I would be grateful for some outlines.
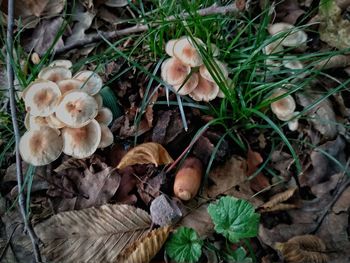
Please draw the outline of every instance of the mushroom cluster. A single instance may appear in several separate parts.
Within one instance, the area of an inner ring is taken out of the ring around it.
[[[275,54],[283,52],[284,47],[293,48],[299,48],[303,46],[307,41],[307,34],[303,30],[299,29],[292,25],[284,22],[279,22],[281,23],[276,23],[269,26],[268,31],[270,35],[274,36],[283,33],[287,34],[280,38],[264,47],[263,52],[267,55]],[[294,57],[289,56],[285,56],[282,63],[284,67],[289,69],[296,70],[301,69],[304,67],[302,63]],[[266,59],[266,64],[271,67],[271,69],[277,68],[278,69],[281,64],[280,62],[269,59]]]
[[[215,81],[213,77],[205,66],[196,46],[194,42],[189,37],[185,36],[178,39],[171,40],[166,43],[165,50],[170,57],[163,62],[161,68],[161,77],[167,84],[171,85],[177,94],[182,95],[188,95],[193,99],[197,101],[203,101],[207,102],[219,97],[224,97]],[[225,64],[214,58],[216,64],[221,72],[225,79],[228,79],[228,70]],[[211,50],[214,57],[219,56],[219,49],[213,44],[211,44]],[[196,44],[205,47],[204,43],[199,38],[194,38]]]
[[[113,121],[113,115],[110,109],[103,107],[103,101],[99,92],[103,84],[102,79],[94,72],[85,70],[79,72],[73,76],[70,70],[72,63],[68,60],[56,60],[47,67],[41,70],[36,80],[32,83],[23,91],[22,95],[27,113],[24,122],[27,130],[21,138],[19,147],[21,155],[24,161],[36,166],[46,165],[56,160],[62,152],[75,158],[86,158],[93,154],[97,148],[103,148],[108,146],[113,143],[113,135],[108,126]]]
[[[295,111],[296,107],[296,104],[294,98],[290,95],[284,95],[288,93],[288,90],[281,88],[275,90],[271,97],[271,99],[272,99],[283,96],[283,97],[271,103],[271,109],[278,119],[284,121],[288,121],[288,126],[291,131],[294,131],[298,129],[298,119],[294,117],[300,113]]]

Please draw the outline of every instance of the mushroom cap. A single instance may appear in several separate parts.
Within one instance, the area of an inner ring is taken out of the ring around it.
[[[40,79],[49,80],[57,83],[59,81],[64,79],[68,79],[72,78],[72,74],[71,71],[64,67],[54,66],[56,67],[48,67],[44,68],[39,72],[38,77]]]
[[[175,43],[179,40],[177,39],[172,39],[168,41],[165,45],[165,51],[168,55],[172,57],[174,56],[173,50]]]
[[[39,80],[34,82],[26,88],[25,92],[22,94],[27,112],[34,116],[44,116],[42,117],[48,116],[54,112],[61,96],[61,92],[57,84],[51,81],[47,80]]]
[[[191,39],[187,37],[181,37],[175,44],[173,48],[173,53],[175,57],[176,57],[186,65],[193,67],[197,67],[203,64],[203,61],[195,45]],[[196,38],[195,37],[196,42],[201,45],[204,45],[202,41],[200,39]]]
[[[279,53],[283,51],[284,49],[282,45],[280,40],[278,40],[273,42],[272,42],[265,46],[262,50],[265,55],[267,55]]]
[[[63,145],[63,152],[66,154],[79,159],[88,157],[92,155],[97,149],[101,139],[101,129],[100,124],[95,120],[93,120],[84,126],[79,128],[75,128],[65,127],[62,129]]]
[[[108,126],[104,124],[100,124],[101,128],[101,139],[98,148],[104,148],[109,146],[113,143],[114,139],[113,133],[111,131],[108,127]]]
[[[298,129],[299,125],[299,123],[298,118],[296,118],[292,120],[289,120],[287,124],[288,124],[288,126],[289,130],[294,131],[296,131]],[[292,118],[293,117],[299,114],[301,112],[295,112],[292,114]]]
[[[173,85],[173,87],[176,93],[180,95],[187,95],[191,93],[197,86],[199,82],[199,77],[198,73],[193,73],[186,81],[184,84],[177,85]]]
[[[76,79],[80,80],[84,82],[83,86],[81,89],[86,92],[90,95],[94,95],[98,93],[101,89],[103,85],[103,82],[100,76],[96,73],[92,71],[85,70],[77,73],[74,77]]]
[[[232,79],[228,78],[226,80],[226,85],[228,89],[230,89],[234,88],[233,84],[231,83],[233,82]],[[219,89],[219,91],[217,95],[217,97],[221,98],[225,98],[225,94],[223,93],[221,89]]]
[[[27,113],[24,120],[24,124],[26,129],[28,130],[32,130],[37,129],[44,126],[49,126],[47,121],[46,117],[37,116],[33,116],[28,113]]]
[[[105,107],[101,107],[103,108],[99,109],[97,116],[95,118],[100,124],[104,124],[108,126],[113,120],[113,115],[112,111],[109,108]]]
[[[289,32],[286,36],[282,38],[280,42],[283,46],[290,47],[295,47],[304,44],[307,40],[307,34],[302,30],[298,29],[294,26],[290,24],[282,22],[278,23],[276,23],[269,26],[268,31],[272,36],[281,32]]]
[[[97,94],[92,97],[96,100],[98,107],[98,109],[101,109],[103,106],[103,97],[99,94]]]
[[[191,71],[191,67],[184,64],[178,59],[176,58],[169,58],[163,62],[161,69],[161,75],[162,79],[170,85],[181,85],[190,73]]]
[[[282,62],[284,67],[289,69],[300,70],[304,68],[304,67],[303,63],[299,61],[296,57],[283,57],[283,62]]]
[[[57,82],[57,86],[58,85],[60,89],[62,94],[64,94],[70,91],[75,89],[77,90],[81,88],[83,86],[84,82],[76,79],[65,79]]]
[[[38,166],[45,165],[50,163],[54,161],[59,157],[62,152],[63,146],[63,142],[62,138],[59,134],[58,130],[48,127],[41,127],[34,130],[27,131],[20,139],[19,147],[20,153],[24,161],[33,165]]]
[[[215,82],[212,76],[205,65],[204,64],[200,66],[199,71],[200,75],[204,78],[212,82]],[[229,73],[228,72],[227,66],[223,63],[216,59],[215,60],[216,65],[217,63],[218,68],[225,79],[227,78]]]
[[[55,113],[52,114],[46,117],[46,121],[48,126],[52,128],[59,129],[60,129],[66,126],[65,123],[62,122],[57,118]]]
[[[217,57],[219,55],[220,51],[219,49],[215,44],[211,43],[211,50],[214,57]]]
[[[199,81],[197,86],[189,95],[190,97],[196,101],[205,101],[207,102],[212,100],[216,98],[219,92],[219,88],[217,84],[213,82],[211,82],[200,76],[199,77]]]
[[[74,90],[65,94],[56,108],[56,116],[59,120],[67,125],[67,126],[76,128],[84,126],[97,116],[98,112],[98,106],[96,101],[93,97],[82,91],[76,91]]]
[[[49,67],[63,67],[67,69],[70,69],[72,66],[72,62],[70,60],[66,60],[60,59],[62,60],[56,60],[52,61],[49,65]]]
[[[271,103],[271,109],[278,119],[285,121],[291,118],[296,108],[296,104],[294,98],[290,95],[288,95],[276,101]],[[271,98],[275,98],[287,93],[288,92],[286,89],[281,88],[277,90],[276,90],[271,97]]]

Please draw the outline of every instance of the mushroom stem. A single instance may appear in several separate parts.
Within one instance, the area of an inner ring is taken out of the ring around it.
[[[190,157],[185,160],[183,164],[177,173],[175,177],[174,188],[174,192],[175,196],[176,196],[182,200],[187,201],[193,198],[197,194],[200,187],[203,171],[203,166],[201,162],[198,158]]]

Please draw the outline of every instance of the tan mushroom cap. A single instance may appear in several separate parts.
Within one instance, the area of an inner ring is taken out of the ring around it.
[[[267,55],[279,53],[281,53],[284,49],[281,43],[281,40],[277,40],[277,41],[272,42],[267,45],[263,48],[263,53]]]
[[[37,129],[44,126],[49,126],[47,121],[46,117],[37,116],[33,116],[28,113],[27,113],[24,120],[24,124],[26,129],[29,130]]]
[[[199,81],[197,86],[189,95],[190,97],[196,101],[203,101],[207,102],[212,100],[216,98],[219,92],[219,88],[217,84],[213,82],[211,82],[200,76],[199,77]]]
[[[203,64],[203,61],[195,45],[192,41],[192,40],[187,37],[181,37],[175,44],[173,49],[173,53],[175,57],[176,57],[186,65],[193,67],[197,67]],[[204,45],[202,41],[199,39],[195,38],[196,42],[200,45]]]
[[[191,71],[191,67],[189,66],[184,65],[181,61],[176,58],[169,58],[163,62],[161,69],[161,73],[162,79],[170,85],[178,85],[182,84],[190,73]]]
[[[204,64],[200,66],[199,71],[200,75],[204,78],[212,82],[215,82],[212,76],[205,65]],[[225,79],[227,78],[229,73],[228,72],[227,66],[223,63],[218,60],[215,59],[215,63],[217,64],[218,68]]]
[[[290,24],[282,22],[278,23],[276,23],[269,26],[268,31],[272,36],[281,32],[290,32],[285,37],[281,38],[281,41],[280,41],[283,46],[290,47],[296,47],[306,43],[307,39],[307,34],[303,31]]]
[[[67,126],[76,128],[84,126],[97,116],[98,112],[98,106],[96,101],[93,97],[82,91],[77,91],[73,90],[73,91],[66,93],[58,105],[55,112],[56,116],[59,120],[67,125]]]
[[[61,80],[68,79],[72,78],[72,74],[71,71],[64,67],[60,67],[56,66],[57,67],[48,67],[44,68],[39,72],[38,77],[40,79],[49,80],[55,82],[57,82]]]
[[[101,89],[103,85],[103,82],[100,76],[96,73],[92,71],[84,70],[86,71],[81,71],[77,73],[74,77],[76,79],[83,81],[84,83],[82,90],[86,92],[90,95],[96,95]]]
[[[292,117],[294,112],[296,108],[296,104],[294,98],[290,95],[288,95],[270,104],[271,108],[271,109],[278,119],[284,121],[288,120]],[[289,92],[285,89],[281,88],[277,90],[276,90],[271,97],[271,98],[275,98],[283,95]]]
[[[56,60],[52,61],[49,65],[49,67],[63,67],[67,69],[70,69],[72,66],[72,62],[70,60],[66,60],[60,59],[62,60]]]
[[[44,116],[42,117],[48,116],[54,112],[57,105],[61,96],[61,92],[57,84],[51,81],[45,80],[39,80],[34,82],[27,88],[23,94],[24,95],[23,99],[24,99],[26,109],[31,115],[36,116]]]
[[[96,120],[92,120],[91,122],[84,126],[79,128],[74,128],[66,127],[62,129],[63,145],[63,152],[66,154],[79,159],[88,157],[92,155],[97,149],[101,139],[101,129],[100,125]]]
[[[101,128],[101,139],[98,148],[104,148],[109,146],[113,143],[114,139],[113,134],[109,128],[104,124],[100,124]]]
[[[46,117],[46,121],[49,127],[57,129],[60,129],[66,126],[66,124],[62,122],[57,118],[55,113],[52,114]]]
[[[40,127],[40,128],[33,130],[28,131],[21,137],[19,147],[20,153],[24,161],[30,164],[37,166],[46,165],[54,161],[59,157],[62,152],[63,146],[63,142],[62,138],[59,134],[58,130],[48,127]]]
[[[98,109],[101,109],[103,106],[103,99],[101,95],[99,94],[97,94],[92,97],[96,100],[98,107]]]
[[[172,57],[173,56],[174,56],[173,50],[175,43],[179,40],[177,39],[171,39],[173,40],[169,40],[165,45],[165,51],[168,55]]]
[[[233,82],[232,79],[228,78],[226,80],[226,85],[228,89],[233,89],[234,87],[232,83]],[[221,89],[219,89],[219,91],[217,95],[218,98],[225,98],[225,94],[223,93]]]
[[[113,115],[112,111],[109,108],[103,107],[100,109],[99,110],[97,116],[95,117],[95,121],[96,120],[101,124],[109,125],[113,120]]]
[[[80,80],[76,79],[65,79],[57,82],[57,86],[58,85],[60,89],[62,94],[64,94],[72,90],[77,90],[81,88],[83,86],[84,82]]]
[[[199,74],[197,73],[193,73],[186,81],[184,84],[177,85],[173,85],[173,87],[176,93],[180,95],[187,95],[191,93],[197,86],[199,82]]]
[[[282,62],[284,67],[289,69],[300,70],[304,68],[304,66],[302,62],[300,61],[295,57],[283,57],[283,62]]]
[[[214,57],[217,57],[219,55],[220,51],[218,47],[214,44],[211,44],[211,50]]]

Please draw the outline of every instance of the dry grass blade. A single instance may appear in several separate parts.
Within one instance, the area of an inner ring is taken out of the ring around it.
[[[312,235],[304,235],[300,236],[296,236],[290,239],[284,243],[276,243],[276,249],[280,251],[285,261],[285,262],[294,263],[310,262],[311,263],[319,263],[328,262],[328,257],[325,253],[326,247],[324,243],[321,239],[316,236]]]
[[[148,263],[158,252],[161,248],[165,242],[170,232],[171,228],[168,226],[159,228],[149,233],[141,239],[136,241],[128,247],[125,250],[119,257],[117,262],[124,263]]]
[[[290,199],[296,194],[297,190],[297,188],[293,188],[285,191],[281,193],[275,195],[267,202],[261,206],[262,211],[260,212],[265,212],[280,211],[296,208],[299,206],[296,204],[290,204],[282,203]]]
[[[139,164],[154,164],[155,166],[168,164],[173,162],[173,160],[164,147],[158,143],[154,143],[150,142],[151,143],[144,143],[139,145],[127,152],[127,153],[122,159],[117,167],[118,169],[122,169],[128,166]]]
[[[106,205],[96,208],[91,208],[75,211],[64,212],[53,216],[35,227],[39,237],[44,242],[43,253],[50,262],[116,262],[117,257],[127,245],[141,237],[151,224],[150,216],[144,211],[128,205]]]

